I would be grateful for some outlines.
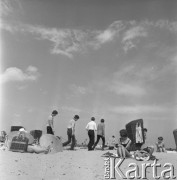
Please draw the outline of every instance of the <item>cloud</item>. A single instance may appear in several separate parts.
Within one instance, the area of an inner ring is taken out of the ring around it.
[[[123,48],[126,53],[128,50],[133,48],[136,47],[135,43],[133,43],[133,40],[140,37],[147,37],[148,33],[147,35],[147,32],[144,27],[140,26],[135,26],[137,27],[133,27],[126,31],[123,36],[122,41],[122,42],[124,45],[125,46]]]
[[[84,87],[78,86],[74,84],[70,86],[71,91],[76,95],[83,95],[87,93],[87,89]]]
[[[33,66],[29,66],[25,71],[26,72],[24,72],[20,69],[16,67],[13,67],[7,68],[3,74],[2,73],[0,77],[2,84],[3,82],[16,81],[22,82],[25,81],[36,81],[38,78],[40,74],[39,73],[37,68]]]
[[[110,43],[114,41],[119,43],[123,48],[126,53],[131,49],[136,47],[137,48],[141,38],[149,37],[149,30],[152,28],[164,29],[173,33],[177,32],[177,21],[170,21],[160,20],[155,22],[151,21],[143,21],[139,22],[135,21],[116,21],[111,24],[106,28],[102,30],[77,29],[61,28],[52,28],[36,25],[24,24],[18,23],[11,24],[4,21],[1,24],[1,28],[12,33],[16,33],[18,32],[23,34],[28,33],[30,34],[38,40],[46,40],[51,42],[51,46],[50,51],[51,54],[58,54],[66,56],[72,59],[75,53],[82,53],[86,52],[89,48],[97,50],[107,43]]]
[[[115,81],[110,85],[109,90],[119,95],[124,95],[137,96],[141,96],[146,94],[146,92],[144,88],[135,84],[133,84],[127,83],[129,84],[122,82],[117,82]]]
[[[21,4],[19,0],[12,0],[14,1],[10,0],[0,0],[0,13],[1,11],[0,16],[3,17],[1,16],[6,16],[13,13],[14,9],[18,7],[18,8],[22,8]]]
[[[110,25],[106,30],[102,31],[100,31],[96,37],[97,40],[100,45],[105,43],[108,42],[112,41],[117,35],[117,37],[119,36],[119,32],[124,29],[123,23],[120,21],[116,21]]]
[[[142,114],[157,113],[168,113],[170,110],[170,108],[165,107],[157,105],[136,105],[134,106],[121,106],[111,107],[110,110],[112,112],[120,114]]]

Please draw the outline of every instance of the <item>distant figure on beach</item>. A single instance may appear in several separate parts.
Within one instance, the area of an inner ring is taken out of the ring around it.
[[[109,139],[108,145],[109,149],[110,150],[114,150],[116,146],[116,139],[114,135]]]
[[[157,152],[166,152],[165,145],[163,139],[163,137],[158,137],[158,142],[156,142]]]
[[[5,142],[7,134],[6,131],[1,131],[0,142]]]
[[[104,119],[101,119],[101,120],[97,127],[97,140],[94,145],[93,148],[94,149],[97,145],[101,137],[102,141],[102,150],[104,150],[105,144],[105,128]]]
[[[97,127],[95,122],[95,118],[93,117],[92,117],[90,122],[87,124],[86,129],[88,132],[89,140],[88,147],[88,151],[94,150],[93,149],[93,147],[95,139],[95,131],[97,131]]]
[[[58,113],[58,111],[54,110],[53,110],[51,115],[48,117],[47,124],[47,134],[51,134],[54,135],[54,118]]]
[[[149,153],[150,154],[150,158],[151,157],[154,151],[154,146],[149,143],[147,137],[147,130],[145,127],[143,130],[144,134],[145,142],[142,146],[141,149]]]
[[[75,115],[73,119],[70,120],[67,128],[68,141],[64,142],[63,145],[64,146],[68,145],[71,141],[72,141],[71,145],[70,150],[74,150],[74,148],[76,143],[75,134],[75,125],[77,120],[79,120],[79,116],[77,115]]]
[[[125,129],[121,129],[123,130],[120,130],[120,138],[118,144],[117,153],[120,158],[132,157],[131,156],[129,152],[130,150],[131,141],[128,137],[127,131]]]

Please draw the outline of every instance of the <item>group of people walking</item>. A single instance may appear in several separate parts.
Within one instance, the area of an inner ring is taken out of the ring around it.
[[[105,144],[105,128],[104,119],[101,119],[100,124],[99,122],[98,127],[95,122],[95,118],[93,117],[92,117],[90,122],[87,124],[86,129],[88,132],[89,141],[88,146],[88,151],[94,150],[94,149],[97,145],[101,137],[102,141],[102,150],[104,150]],[[76,121],[78,121],[80,117],[78,116],[80,115],[75,115],[69,122],[67,128],[67,132],[68,140],[62,144],[64,145],[62,146],[67,146],[70,142],[71,144],[71,146],[69,150],[74,150],[75,144],[76,144],[75,131]],[[57,114],[58,116],[58,111],[54,110],[49,117],[47,123],[47,134],[51,134],[54,135],[54,118]],[[95,136],[97,130],[97,139],[95,143]]]
[[[95,122],[95,117],[91,117],[91,118],[90,122],[86,125],[86,129],[88,133],[89,140],[88,147],[88,151],[90,151],[94,150],[100,140],[101,138],[102,140],[102,150],[104,150],[105,146],[105,120],[103,119],[100,120],[100,124],[99,122],[97,126]],[[122,129],[121,131],[120,129],[120,139],[118,140],[117,147],[115,141],[115,136],[112,136],[112,142],[109,148],[112,149],[117,149],[117,152],[118,156],[123,158],[132,156],[130,153],[130,148],[132,141],[128,138],[128,134],[126,129]],[[76,144],[75,133],[76,120],[77,121],[80,119],[79,115],[75,115],[69,122],[67,128],[67,132],[68,140],[62,144],[64,145],[62,146],[67,146],[70,142],[72,146],[68,149],[73,151]],[[50,116],[49,116],[47,124],[47,134],[53,134],[54,136],[54,118],[58,113],[55,109]],[[143,129],[145,144],[141,143],[141,149],[147,152],[152,156],[152,154],[154,151],[154,147],[151,145],[147,144],[147,135],[146,137],[147,129],[145,128]],[[161,140],[159,137],[158,147],[164,147],[162,141],[163,141],[162,137]],[[95,143],[95,135],[97,131],[97,139]],[[160,150],[162,149],[163,151],[163,148],[159,148]]]

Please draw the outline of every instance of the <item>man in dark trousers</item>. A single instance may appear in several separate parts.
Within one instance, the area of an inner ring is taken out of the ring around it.
[[[70,150],[74,150],[75,142],[76,144],[75,133],[75,126],[76,122],[79,118],[78,114],[77,116],[76,114],[73,119],[70,120],[67,128],[68,141],[64,142],[63,145],[64,146],[68,145],[71,141],[72,141]]]
[[[105,142],[105,128],[104,119],[101,119],[101,120],[97,127],[97,140],[94,145],[93,148],[94,149],[97,145],[101,137],[102,141],[102,150],[104,150]]]
[[[95,119],[96,118],[92,117],[90,122],[87,124],[86,129],[88,132],[89,140],[88,147],[88,151],[94,150],[93,149],[93,147],[95,139],[95,132],[97,129],[96,122],[95,124]]]

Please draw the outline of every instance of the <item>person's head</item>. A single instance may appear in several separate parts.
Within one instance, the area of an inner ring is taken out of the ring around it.
[[[95,121],[95,117],[91,117],[91,121]]]
[[[104,123],[104,119],[99,120],[102,122],[100,123]]]
[[[144,136],[146,139],[147,135],[147,129],[145,128],[143,130]]]
[[[52,112],[52,116],[56,116],[58,113],[58,111],[57,110],[53,110]]]
[[[1,131],[1,136],[4,137],[8,134],[4,131]]]
[[[158,141],[160,144],[163,140],[163,137],[158,137]]]
[[[78,115],[75,115],[74,118],[75,122],[76,121],[80,118]]]
[[[114,134],[112,137],[113,138],[115,138]]]
[[[128,137],[127,130],[126,129],[122,129],[121,131],[120,129],[120,134],[121,138],[127,138]]]

